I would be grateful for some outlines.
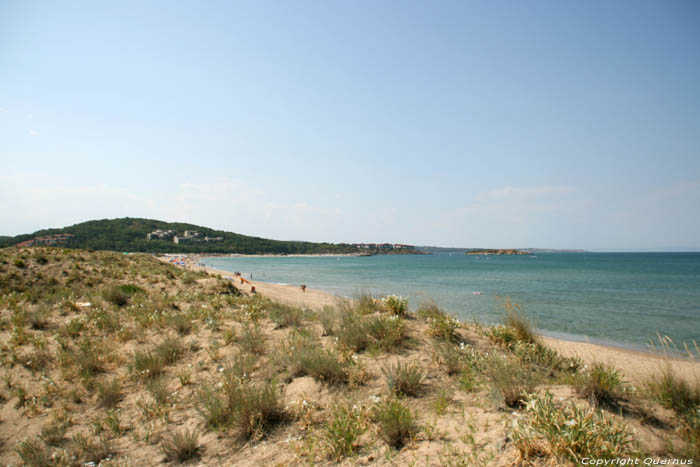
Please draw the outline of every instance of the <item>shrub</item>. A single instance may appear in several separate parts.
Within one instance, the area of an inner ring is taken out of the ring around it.
[[[25,465],[30,466],[42,467],[44,466],[51,465],[51,458],[50,453],[38,439],[29,439],[19,443],[15,449],[20,458]]]
[[[398,400],[393,399],[385,402],[375,407],[373,414],[373,420],[378,424],[380,437],[390,446],[394,448],[399,449],[418,432],[418,427],[415,422],[414,417],[410,410]]]
[[[343,315],[339,326],[335,334],[338,339],[338,343],[343,347],[354,352],[361,352],[371,347],[387,351],[392,351],[401,348],[406,338],[405,326],[402,320],[395,317],[377,316],[379,317],[364,318],[356,312]]]
[[[95,465],[99,464],[103,459],[106,459],[112,456],[114,452],[108,440],[101,438],[96,439],[88,437],[82,434],[77,434],[71,438],[71,453],[83,464],[91,463]]]
[[[448,375],[452,375],[460,373],[465,368],[466,364],[465,354],[461,350],[459,347],[448,342],[438,342],[433,345],[433,354],[436,361],[445,367]]]
[[[523,459],[528,459],[536,455],[551,453],[560,460],[566,459],[577,464],[585,457],[596,459],[605,459],[624,458],[631,450],[631,435],[623,424],[605,418],[601,412],[589,409],[581,409],[572,404],[559,408],[554,405],[552,393],[547,392],[543,398],[530,397],[526,405],[527,420],[516,419],[512,431],[512,438]],[[545,450],[539,446],[543,441],[546,445]]]
[[[330,457],[339,460],[354,453],[357,447],[356,443],[358,438],[364,430],[364,428],[360,414],[358,410],[345,406],[339,406],[334,411],[329,422],[323,427],[323,438],[327,446]]]
[[[199,458],[201,447],[199,444],[199,435],[195,430],[189,431],[188,430],[175,432],[165,439],[162,445],[162,450],[167,461],[172,461],[180,463]]]
[[[489,379],[495,391],[502,397],[505,404],[510,407],[521,405],[526,395],[533,392],[543,379],[543,375],[537,370],[522,364],[522,362],[497,355],[491,355],[485,363],[485,374]]]
[[[123,291],[118,287],[111,287],[103,292],[103,298],[108,302],[112,303],[118,307],[122,307],[128,304],[130,296],[129,294]]]
[[[380,316],[368,319],[363,323],[363,327],[366,334],[371,337],[372,341],[371,346],[386,351],[394,351],[402,347],[406,338],[406,334],[404,322],[395,316],[389,317]]]
[[[391,313],[398,316],[403,316],[406,314],[408,305],[408,300],[407,298],[395,295],[388,295],[383,298],[382,302],[385,308]]]
[[[166,323],[176,331],[180,336],[184,336],[189,334],[193,331],[193,326],[192,319],[187,314],[183,313],[176,313],[166,316]]]
[[[147,378],[155,378],[162,374],[165,366],[165,362],[162,356],[152,351],[144,351],[146,352],[137,351],[134,356],[133,369],[139,374]]]
[[[131,296],[138,293],[145,293],[145,290],[140,287],[133,284],[123,284],[119,286],[118,285],[118,290],[129,296]]]
[[[204,389],[199,395],[199,405],[198,409],[205,421],[205,425],[210,429],[217,429],[222,428],[230,424],[232,418],[232,414],[225,401],[214,393],[212,389]]]
[[[319,320],[321,323],[323,330],[323,336],[331,336],[335,334],[336,327],[338,322],[338,312],[332,307],[328,305],[324,306],[322,311],[319,315]]]
[[[101,352],[101,347],[94,342],[92,342],[86,339],[80,343],[77,351],[72,354],[73,361],[77,366],[81,377],[88,379],[103,371],[104,369]]]
[[[37,307],[26,313],[26,321],[32,329],[40,330],[46,328],[48,323],[49,309],[45,306],[40,306]]]
[[[256,355],[260,355],[264,354],[266,346],[265,341],[266,336],[257,325],[253,326],[245,325],[237,343],[242,352]]]
[[[666,407],[672,409],[679,414],[686,414],[695,410],[700,406],[700,384],[691,385],[688,381],[678,376],[673,370],[669,363],[662,371],[660,376],[653,379],[647,384],[653,397]]]
[[[205,420],[206,426],[212,429],[217,429],[232,426],[236,429],[241,437],[248,439],[256,435],[262,435],[266,433],[275,425],[285,419],[285,412],[277,386],[274,382],[255,383],[248,381],[244,381],[230,374],[224,373],[223,382],[223,397],[219,396],[210,389],[201,392],[199,410]]]
[[[68,427],[67,423],[54,422],[41,429],[39,437],[47,446],[58,446],[62,444],[65,440],[65,435],[67,431]]]
[[[440,340],[451,341],[456,339],[455,331],[459,326],[459,321],[448,315],[435,304],[429,303],[420,306],[417,312],[420,317],[426,320],[429,326],[428,332],[431,337]]]
[[[508,297],[504,303],[505,319],[505,325],[513,330],[516,340],[521,343],[529,344],[538,342],[539,338],[534,331],[534,325],[530,318],[525,315],[520,305],[512,303]]]
[[[603,405],[611,407],[617,405],[618,400],[623,397],[624,393],[623,383],[618,370],[596,362],[589,370],[576,376],[573,380],[575,388],[578,394],[589,399],[593,404],[598,406]]]
[[[294,327],[298,327],[302,322],[304,315],[304,311],[300,308],[273,302],[268,309],[268,313],[271,320],[275,324],[277,328]]]
[[[117,378],[116,378],[98,385],[97,389],[99,405],[108,409],[114,408],[121,400],[123,395],[121,391],[121,386]]]
[[[38,264],[43,265],[47,264],[49,261],[47,257],[43,254],[38,254],[35,256],[35,260]]]
[[[561,356],[554,350],[539,342],[526,344],[522,343],[512,344],[510,347],[523,364],[540,368],[544,372],[554,376],[560,372],[576,373],[582,365],[581,358],[575,357],[565,358]]]
[[[423,389],[423,382],[424,374],[418,366],[406,364],[404,365],[397,361],[396,365],[384,367],[382,371],[385,377],[389,391],[397,395],[402,395],[414,397],[420,395]]]
[[[340,345],[355,352],[361,352],[368,348],[371,342],[371,338],[367,333],[362,317],[356,313],[346,313],[341,316],[340,323],[336,332],[336,336]]]
[[[147,388],[154,400],[157,404],[162,405],[167,403],[170,397],[170,393],[168,390],[165,378],[161,376],[162,377],[158,377],[150,379],[147,384]]]
[[[265,434],[275,425],[284,419],[285,413],[277,386],[274,382],[255,383],[251,382],[243,382],[234,378],[226,378],[224,382],[224,390],[228,408],[231,413],[234,426],[239,432],[241,436],[247,439],[257,435]]]
[[[15,267],[19,268],[20,269],[25,269],[27,265],[26,264],[22,259],[15,259],[13,263]]]
[[[323,347],[319,341],[310,337],[304,336],[296,336],[291,338],[287,348],[287,360],[293,374],[297,376],[310,375],[315,379],[331,385],[343,384],[347,382],[348,378],[347,372],[344,364],[340,362],[337,354]]]
[[[85,324],[83,320],[79,318],[74,318],[69,321],[65,324],[59,330],[60,335],[74,339],[78,337],[83,330],[85,326]]]
[[[354,297],[352,305],[357,313],[362,314],[368,314],[382,309],[382,303],[378,300],[373,297],[369,294],[365,293],[361,293]],[[344,304],[343,308],[350,308],[350,303]]]
[[[163,360],[164,364],[171,365],[177,362],[184,352],[184,347],[179,339],[172,337],[167,337],[154,348],[154,353]]]

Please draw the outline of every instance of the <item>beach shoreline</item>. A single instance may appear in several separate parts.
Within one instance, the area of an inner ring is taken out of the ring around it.
[[[540,336],[545,344],[566,357],[579,357],[587,366],[599,363],[611,366],[620,370],[629,382],[641,384],[653,375],[658,375],[669,366],[680,376],[689,381],[700,381],[700,361],[679,355],[670,355],[659,352],[645,351],[595,343],[569,340],[545,336]],[[199,260],[204,256],[189,255],[183,267],[190,269],[228,278],[243,292],[250,294],[254,287],[255,292],[267,298],[290,305],[320,311],[327,306],[334,307],[343,298],[321,290],[309,288],[302,291],[300,285],[285,285],[247,279],[243,281],[232,272],[199,265]]]

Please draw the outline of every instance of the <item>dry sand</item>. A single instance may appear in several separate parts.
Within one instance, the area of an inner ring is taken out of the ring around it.
[[[615,367],[622,371],[627,382],[640,384],[651,376],[658,374],[669,364],[678,375],[692,382],[700,380],[700,362],[697,358],[693,360],[684,358],[670,357],[664,355],[584,342],[569,341],[547,337],[543,337],[543,341],[552,348],[564,356],[570,357],[579,356],[586,364],[601,363]],[[308,288],[304,293],[298,285],[284,285],[255,281],[247,281],[243,284],[236,278],[235,283],[238,288],[249,293],[254,286],[256,292],[270,299],[291,305],[319,310],[326,306],[332,306],[338,303],[339,297],[322,291]],[[190,268],[229,277],[234,277],[231,272],[205,267],[197,267],[195,262],[187,264]]]

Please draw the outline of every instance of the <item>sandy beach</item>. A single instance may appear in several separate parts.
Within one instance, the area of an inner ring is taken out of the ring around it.
[[[552,348],[564,356],[581,358],[586,364],[602,363],[620,369],[627,382],[640,384],[649,377],[655,374],[659,374],[667,365],[671,365],[675,372],[689,381],[695,381],[700,380],[700,361],[690,359],[638,351],[617,347],[558,339],[547,337],[542,337],[543,341]],[[186,267],[235,279],[236,286],[245,292],[250,293],[252,288],[258,293],[266,297],[286,304],[318,310],[326,306],[335,306],[340,298],[331,294],[318,290],[307,288],[303,293],[299,285],[284,285],[248,280],[242,284],[231,272],[207,267],[201,267],[197,265],[199,257],[186,261]]]

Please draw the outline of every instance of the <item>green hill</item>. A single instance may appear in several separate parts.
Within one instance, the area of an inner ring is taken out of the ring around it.
[[[196,253],[287,254],[352,253],[358,252],[357,248],[347,244],[318,243],[297,241],[281,241],[248,236],[185,223],[170,223],[156,220],[135,218],[120,218],[88,221],[63,228],[45,229],[29,234],[20,235],[13,237],[0,237],[0,247],[11,246],[37,237],[61,234],[71,234],[75,236],[60,245],[71,248],[133,252],[168,253]],[[181,236],[185,230],[201,232],[202,236],[215,237],[224,237],[220,242],[194,242],[176,245],[172,240],[148,240],[145,235],[157,229],[162,230],[174,230]]]

